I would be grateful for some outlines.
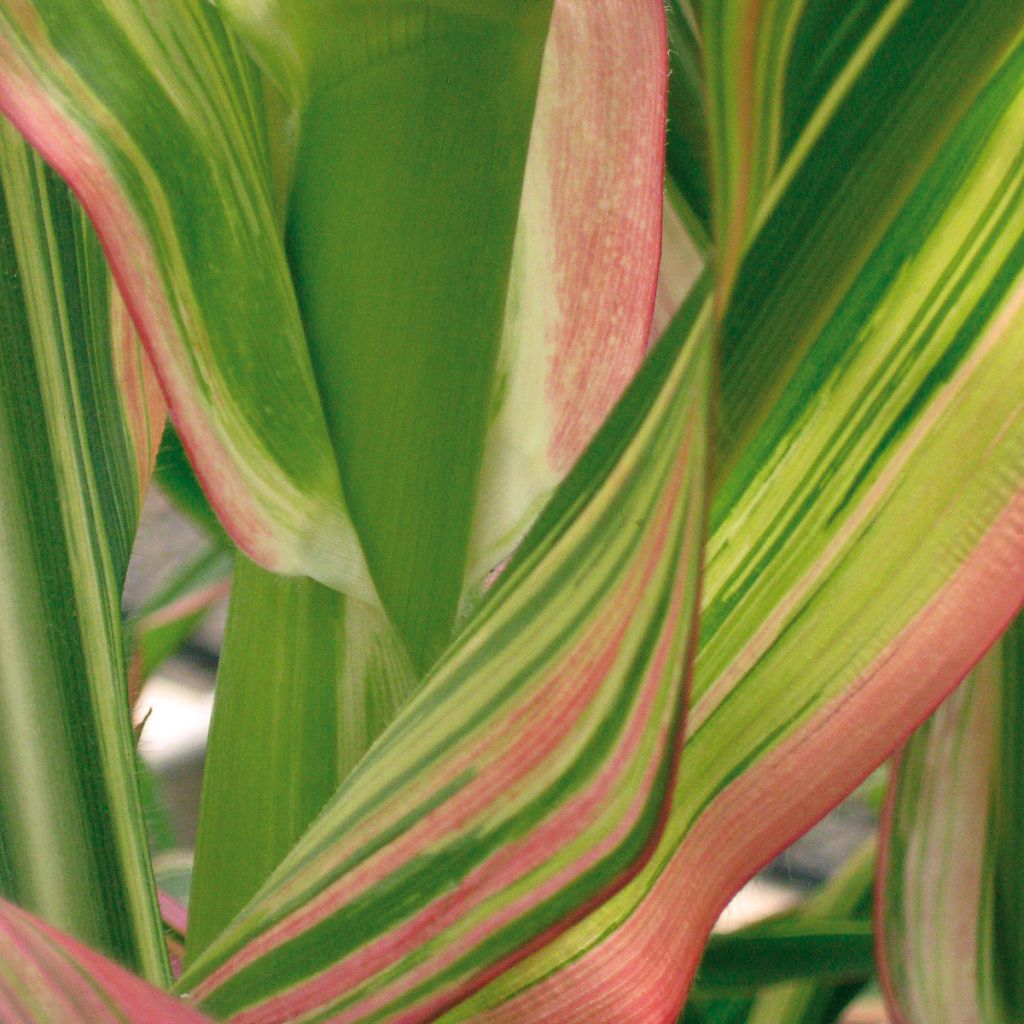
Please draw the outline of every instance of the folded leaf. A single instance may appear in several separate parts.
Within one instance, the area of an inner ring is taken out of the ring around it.
[[[884,824],[884,857],[880,865],[877,921],[881,972],[893,1021],[900,1024],[995,1023],[1019,1020],[1023,1011],[1021,966],[1024,955],[1021,930],[1024,890],[1020,868],[1022,697],[1024,690],[1024,625],[1019,618],[961,687],[911,739],[897,757]]]
[[[73,187],[96,226],[107,257],[163,387],[172,415],[219,515],[234,539],[253,557],[280,571],[307,573],[372,597],[373,591],[340,494],[337,472],[269,195],[269,176],[255,81],[221,26],[215,9],[200,0],[173,0],[153,6],[130,0],[84,3],[75,0],[18,1],[0,10],[0,108]]]
[[[678,754],[701,544],[710,363],[706,289],[692,299],[471,622],[428,678],[423,688],[374,747],[260,893],[184,975],[179,984],[207,1011],[243,1022],[330,1013],[332,1020],[428,1020],[548,939],[635,874],[659,834]]]
[[[333,0],[313,10],[303,3],[225,5],[228,13],[295,107],[301,134],[289,204],[288,249],[343,482],[382,599],[419,672],[428,667],[451,638],[458,613],[467,611],[586,445],[640,364],[648,336],[658,266],[664,130],[665,27],[662,5],[652,0],[469,2],[359,5]]]
[[[116,302],[95,236],[68,192],[6,123],[0,125],[0,545],[5,557],[0,579],[0,891],[48,920],[160,981],[167,973],[137,784],[125,672],[120,597],[153,438],[135,432],[150,419],[144,388],[125,387],[126,363],[137,358],[130,335],[111,329],[118,321]]]
[[[502,4],[500,18],[480,18],[481,5],[426,4],[410,13],[390,4],[360,11],[334,4],[337,23],[361,27],[344,38],[316,39],[318,65],[302,73],[304,138],[292,197],[289,236],[316,358],[347,484],[396,630],[366,603],[247,570],[237,584],[211,736],[189,955],[201,950],[265,880],[339,782],[389,722],[452,632],[459,601],[466,612],[579,455],[640,363],[649,331],[659,246],[664,118],[664,25],[660,4],[614,2],[556,4],[545,48],[546,3]],[[274,40],[284,31],[302,54],[309,11],[302,4],[261,9],[231,3],[227,7],[275,75]],[[696,274],[692,255],[670,287],[673,314]],[[267,757],[271,735],[309,759]],[[325,727],[328,706],[342,719],[340,747]],[[339,84],[336,62],[344,60],[355,70]],[[268,640],[282,619],[288,631]]]
[[[208,1018],[130,973],[121,967],[7,902],[0,901],[0,1020],[19,1024],[200,1024],[208,1023]]]
[[[933,121],[933,132],[951,134],[849,289],[845,269],[834,280],[830,258],[820,260],[821,277],[810,275],[815,244],[833,245],[822,223],[796,249],[763,250],[764,267],[749,254],[743,270],[765,280],[769,266],[781,292],[796,274],[823,319],[783,392],[785,400],[768,406],[755,442],[722,481],[712,507],[701,633],[688,731],[669,821],[657,851],[637,878],[586,919],[444,1017],[450,1021],[635,1022],[669,1019],[679,1011],[708,933],[723,906],[745,880],[856,786],[948,694],[1024,602],[1024,415],[1018,383],[1024,376],[1024,182],[1019,143],[1024,130],[1024,51],[1017,49],[956,126]],[[749,345],[791,344],[793,326],[767,293],[759,306],[726,310],[723,331],[746,325]],[[972,94],[979,82],[965,74],[959,53],[978,43],[961,33],[955,54],[941,32],[933,37],[936,82],[947,79],[942,59],[954,60],[962,89]],[[969,24],[985,38],[997,12],[978,7]],[[999,21],[1009,43],[1020,31],[1021,10],[1015,22]],[[856,107],[843,109],[841,120],[858,129]],[[891,66],[872,65],[865,73],[889,77]],[[865,194],[848,198],[870,216]],[[987,60],[998,62],[1004,48],[993,47]],[[962,97],[943,112],[956,118]],[[742,274],[732,295],[747,294]],[[901,138],[891,122],[877,129]]]

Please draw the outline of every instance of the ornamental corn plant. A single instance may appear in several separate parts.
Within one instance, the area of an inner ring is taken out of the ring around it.
[[[870,973],[871,850],[795,914],[707,943],[716,916],[742,884],[881,765],[982,660],[968,683],[901,755],[887,811],[876,898],[881,977],[894,1018],[909,1024],[1022,1020],[1021,626],[1002,636],[1024,601],[1024,3],[994,0],[301,0],[0,0],[0,546],[0,1020],[24,1022],[427,1022],[654,1024],[686,1020],[828,1022]],[[128,657],[120,588],[168,412],[180,446],[164,482],[238,549],[207,760],[188,919],[156,890],[143,813],[127,682],[150,653]],[[172,973],[167,926],[185,943]]]

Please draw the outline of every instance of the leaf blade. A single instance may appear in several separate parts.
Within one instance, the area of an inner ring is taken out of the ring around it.
[[[32,1024],[151,1024],[156,1021],[172,1024],[203,1024],[208,1018],[130,973],[123,968],[5,901],[0,901],[0,1014],[6,1020]]]
[[[1014,1021],[1021,1006],[1019,984],[1020,938],[1013,925],[1020,911],[1020,883],[1015,836],[1019,823],[1019,778],[1016,772],[1021,721],[1020,711],[1022,627],[1019,618],[967,679],[911,739],[897,757],[884,817],[876,919],[880,970],[889,1010],[895,1021]]]
[[[166,978],[166,954],[162,945],[138,792],[125,674],[119,598],[146,473],[126,413],[115,347],[125,340],[111,336],[109,281],[94,237],[68,194],[6,124],[0,127],[0,165],[3,275],[0,394],[3,547],[7,561],[0,585],[3,626],[0,648],[0,781],[0,832],[5,892],[63,927],[117,955],[158,981]]]
[[[445,1021],[588,1020],[614,1004],[616,1020],[638,1022],[678,1012],[707,934],[726,901],[749,876],[859,783],[961,678],[1018,609],[1024,594],[1021,549],[1024,539],[1024,435],[1016,392],[1006,384],[1020,375],[1024,338],[1019,147],[1024,55],[1019,47],[998,69],[851,289],[821,280],[814,300],[839,307],[791,384],[791,395],[815,396],[800,416],[784,401],[772,411],[777,432],[759,453],[749,478],[727,470],[712,509],[702,627],[688,728],[673,810],[659,851],[638,878],[578,926],[445,1016]],[[950,629],[971,608],[970,628]],[[779,253],[775,272],[785,274],[785,256]]]
[[[700,289],[556,500],[437,673],[387,732],[261,894],[183,978],[181,985],[211,1011],[249,1016],[330,1006],[345,1019],[371,1014],[426,1019],[561,926],[589,902],[601,899],[635,871],[658,829],[665,784],[671,776],[696,588],[710,362],[708,305]],[[620,547],[607,551],[589,548],[607,521],[621,522]],[[551,613],[566,571],[578,578],[574,608]],[[336,877],[340,906],[331,899],[303,925],[303,905],[321,905],[323,886]],[[528,622],[537,633],[529,645],[508,642]],[[512,800],[497,799],[505,777],[516,779]],[[464,884],[452,893],[444,876],[456,870]],[[534,723],[536,746],[516,723],[521,719]],[[442,845],[428,855],[419,845],[430,836]],[[650,573],[659,582],[655,592],[640,585]],[[615,752],[613,738],[624,729],[623,748]],[[622,581],[610,599],[603,583]],[[334,963],[347,945],[350,956]]]
[[[268,197],[268,173],[247,91],[246,68],[209,8],[186,0],[143,12],[137,4],[71,4],[48,0],[10,5],[0,20],[0,106],[76,190],[93,220],[178,424],[222,519],[241,547],[283,571],[307,571],[373,594],[341,496],[299,317]],[[267,338],[255,372],[251,337]],[[201,206],[203,231],[187,227]],[[219,271],[223,261],[232,268],[229,280]]]

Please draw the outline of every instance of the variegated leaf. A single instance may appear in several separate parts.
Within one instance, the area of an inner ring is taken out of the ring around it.
[[[205,1024],[210,1020],[178,1000],[133,975],[120,966],[5,901],[0,901],[0,1018],[7,1024]]]
[[[227,631],[217,681],[217,697],[208,750],[193,879],[188,954],[190,958],[204,949],[267,879],[368,748],[398,712],[419,682],[401,644],[380,608],[337,593],[310,580],[278,578],[240,558],[236,567]]]
[[[483,4],[426,4],[408,11],[338,7],[337,22],[361,28],[328,44],[321,37],[296,96],[306,96],[288,236],[319,375],[329,383],[326,402],[342,469],[394,629],[365,603],[247,573],[227,643],[211,745],[193,908],[192,952],[198,951],[257,888],[310,821],[300,813],[268,845],[256,807],[290,805],[295,792],[316,791],[345,776],[453,634],[458,606],[465,617],[577,458],[639,365],[649,335],[661,230],[665,52],[663,11],[657,0],[558,0],[545,44],[538,16],[551,5],[529,1],[482,19]],[[303,5],[264,8],[227,4],[273,74],[282,31],[305,53]],[[288,693],[295,706],[328,706],[341,680],[343,729],[359,721],[335,767],[335,745],[318,715],[296,716],[270,694]],[[266,759],[249,733],[286,735],[317,767],[318,783],[307,787],[301,761]],[[688,261],[665,286],[673,314],[695,275]],[[267,621],[293,602],[289,631],[265,653]],[[219,871],[238,845],[267,854],[246,859],[222,885]],[[340,122],[367,145],[338,152],[333,136]],[[372,671],[354,676],[360,646],[372,652]],[[391,134],[377,121],[395,110],[408,115]],[[359,69],[335,89],[336,61]],[[338,653],[310,661],[299,654],[320,645]],[[339,181],[340,196],[323,187],[324,180]],[[388,39],[390,59],[373,57]],[[525,81],[535,59],[539,83]]]
[[[121,318],[96,239],[67,190],[31,153],[9,125],[0,125],[0,349],[0,545],[5,557],[0,579],[0,892],[159,980],[167,974],[137,785],[124,665],[120,594],[162,406],[146,404],[145,372],[131,335],[119,329]]]
[[[0,9],[0,108],[72,186],[94,222],[119,285],[158,374],[174,418],[213,503],[232,536],[251,556],[281,571],[304,572],[373,597],[373,589],[341,497],[337,472],[269,194],[269,175],[257,83],[211,7],[199,0],[173,0],[153,6],[125,0],[83,3],[78,0],[14,0]]]
[[[429,1020],[544,942],[625,883],[641,867],[660,832],[677,760],[701,548],[710,360],[710,306],[703,288],[695,294],[501,579],[414,699],[375,746],[256,898],[187,970],[180,984],[206,1011],[235,1019]]]
[[[753,441],[719,465],[723,473],[712,509],[701,635],[687,737],[668,825],[655,855],[637,879],[582,922],[444,1017],[444,1021],[643,1022],[671,1019],[679,1011],[709,930],[726,902],[748,877],[859,783],[957,683],[1024,602],[1024,411],[1017,382],[1024,376],[1024,177],[1019,139],[1024,131],[1024,49],[1012,49],[1024,12],[1009,21],[983,3],[957,9],[955,46],[942,25],[930,37],[934,89],[904,106],[896,90],[877,147],[902,145],[901,117],[918,118],[926,96],[934,103],[930,164],[895,219],[886,203],[869,206],[878,183],[866,175],[842,201],[860,212],[865,234],[880,239],[856,268],[835,273],[831,256],[830,209],[801,187],[802,170],[749,251],[722,322],[724,405],[752,392],[727,370],[742,357],[758,367],[781,346],[801,356],[777,389],[765,382],[762,408],[745,410]],[[847,131],[860,134],[863,92],[903,87],[888,61],[866,64],[822,137],[831,146]],[[893,46],[931,17],[932,3],[909,5],[891,30]],[[807,235],[795,244],[792,225],[774,223],[803,203]],[[780,299],[799,283],[804,307],[794,319]],[[966,73],[961,54],[976,47],[988,55]],[[806,166],[820,168],[830,153],[814,153]],[[772,285],[757,294],[746,276]],[[994,64],[999,71],[977,96]],[[840,145],[830,159],[849,159]]]
[[[1021,932],[1024,908],[1019,841],[1022,814],[1021,742],[1024,686],[1024,624],[1019,618],[961,687],[911,739],[897,757],[886,814],[876,920],[882,976],[893,1024],[1010,1024],[1024,1013],[1021,967],[1024,960]]]

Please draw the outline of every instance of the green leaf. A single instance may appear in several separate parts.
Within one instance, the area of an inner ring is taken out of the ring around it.
[[[216,699],[206,762],[192,892],[188,953],[192,959],[223,929],[275,869],[376,737],[383,731],[418,682],[403,648],[380,609],[346,597],[312,581],[274,577],[241,557],[237,563],[228,623],[218,674]]]
[[[480,608],[427,680],[256,897],[185,973],[179,985],[210,1012],[223,1016],[248,1009],[264,1014],[340,1013],[360,1018],[427,1020],[487,980],[489,974],[549,939],[584,909],[605,899],[637,871],[657,838],[677,756],[696,597],[703,517],[710,376],[709,303],[702,287],[686,307]]]
[[[758,993],[745,1024],[831,1024],[841,1011],[864,986],[856,982],[836,985],[812,979],[807,981],[776,986]],[[799,913],[802,919],[828,920],[849,915],[859,920],[870,920],[873,906],[873,887],[876,858],[876,841],[873,837],[857,852],[829,882],[801,907]],[[867,974],[873,976],[875,967],[872,961]]]
[[[666,163],[670,179],[678,190],[680,212],[700,251],[705,254],[710,250],[712,200],[710,174],[710,158],[705,93],[706,89],[697,5],[691,0],[666,0],[670,63]]]
[[[1019,836],[1024,814],[1022,803],[1021,738],[1024,725],[1024,622],[1019,618],[960,688],[912,738],[897,757],[885,820],[885,853],[880,872],[879,942],[889,1005],[896,1019],[940,1023],[958,1021],[1009,1022],[1019,1020],[1024,1008],[1022,981],[1024,903]]]
[[[831,981],[867,979],[874,971],[874,944],[871,920],[828,920],[798,919],[758,925],[732,933],[710,936],[695,982],[695,996],[706,998],[752,994],[759,988],[784,982],[813,978]]]
[[[497,565],[504,562],[633,376],[645,351],[657,270],[664,127],[664,25],[657,5],[638,19],[621,4],[438,2],[353,6],[336,0],[311,8],[304,4],[228,5],[228,13],[297,108],[300,141],[289,205],[288,249],[343,482],[382,599],[420,673],[435,659]]]
[[[802,225],[766,224],[750,249],[722,319],[723,350],[744,337],[730,358],[760,365],[800,354],[773,403],[770,387],[754,440],[735,463],[725,465],[711,512],[699,650],[684,751],[667,828],[656,852],[637,878],[579,924],[443,1017],[447,1024],[485,1014],[489,1024],[527,1020],[542,1014],[563,1024],[592,1020],[596,1007],[613,1006],[621,1024],[667,1018],[679,1011],[708,933],[724,904],[751,874],[846,795],[947,695],[1018,608],[1024,595],[1024,417],[1018,384],[1024,374],[1024,184],[1019,141],[1024,131],[1024,50],[1007,51],[1020,33],[1024,11],[982,3],[956,6],[956,47],[940,25],[930,36],[929,87],[904,95],[900,58],[862,65],[849,97],[893,88],[869,149],[892,161],[906,143],[902,121],[930,108],[929,165],[895,218],[872,173],[847,182],[846,201],[879,236],[854,267],[835,268],[833,253],[851,229],[796,175],[772,217],[805,203]],[[863,140],[858,103],[841,108],[819,139],[849,159],[847,132]],[[925,45],[908,30],[946,5],[908,5],[901,47]],[[729,363],[722,359],[723,404],[737,401]],[[802,310],[775,304],[800,279]],[[827,153],[808,155],[806,167],[826,159]],[[747,287],[746,275],[775,290]]]
[[[466,17],[469,6],[433,4],[397,15],[394,5],[337,15],[366,29],[334,44],[338,55],[359,68],[340,83],[322,69],[311,77],[288,235],[328,413],[332,413],[343,476],[396,632],[364,602],[315,597],[324,613],[290,612],[288,636],[267,645],[271,610],[299,591],[265,578],[229,636],[211,743],[190,952],[201,949],[266,879],[311,817],[289,814],[268,829],[265,809],[290,806],[302,770],[293,759],[267,759],[247,734],[285,736],[318,766],[318,800],[331,779],[341,780],[393,716],[452,632],[458,609],[464,616],[573,463],[637,368],[649,334],[660,225],[664,50],[659,8],[653,4],[640,22],[630,18],[629,61],[607,72],[612,44],[620,45],[623,7],[556,5],[546,44],[547,4],[536,4],[528,19]],[[338,764],[318,715],[299,715],[266,694],[288,693],[295,706],[322,705],[338,690],[344,740]],[[231,8],[259,48],[259,10]],[[223,885],[219,878],[239,847],[252,852]],[[337,653],[310,664],[301,652],[326,644]],[[384,49],[364,68],[362,45]],[[303,7],[264,13],[301,19]]]
[[[201,0],[172,0],[156,5],[120,0],[39,0],[0,9],[0,107],[76,191],[97,228],[108,259],[163,386],[172,415],[221,521],[244,551],[279,571],[308,573],[373,598],[373,589],[341,495],[336,467],[270,197],[269,171],[257,79],[221,26],[215,9]]]
[[[767,456],[757,433],[769,408],[782,409],[786,387],[851,288],[953,129],[1019,31],[1019,10],[1009,17],[1001,0],[862,1],[845,5],[785,3],[764,11],[761,25],[755,3],[709,6],[705,33],[708,52],[725,51],[709,68],[711,106],[719,134],[711,149],[723,167],[715,177],[716,199],[729,207],[717,216],[717,286],[723,321],[720,341],[723,388],[719,414],[723,429],[718,462],[721,477],[741,480]],[[819,59],[813,45],[794,52],[790,61],[776,57],[783,44],[775,19],[794,18],[797,7],[804,13],[790,30],[802,35],[804,22],[819,20],[830,11],[873,18],[860,29],[864,41],[824,76],[834,81],[772,178],[774,144],[747,131],[767,131],[784,116],[779,106],[790,82],[799,82]],[[780,81],[756,88],[747,57],[731,43],[742,19],[747,18],[744,40],[757,39],[757,68]],[[751,105],[750,119],[734,120],[733,111]],[[741,458],[748,471],[730,472]]]
[[[227,549],[231,543],[206,497],[185,452],[182,442],[172,424],[167,423],[157,455],[155,470],[155,478],[161,488],[174,504],[204,530],[210,538]]]
[[[0,128],[0,543],[5,556],[0,581],[0,864],[0,884],[7,896],[160,982],[167,974],[138,790],[125,674],[120,595],[153,441],[132,432],[146,418],[142,393],[125,385],[121,317],[96,240],[65,187],[50,174],[5,123]]]
[[[114,963],[10,904],[0,900],[0,1019],[21,1024],[155,1024],[210,1024],[209,1019]]]

